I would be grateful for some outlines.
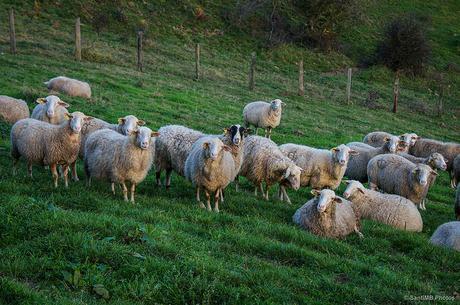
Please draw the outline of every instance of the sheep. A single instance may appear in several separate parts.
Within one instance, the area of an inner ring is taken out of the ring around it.
[[[186,179],[190,181],[196,188],[196,198],[201,207],[205,208],[204,204],[200,202],[200,190],[204,189],[207,200],[207,209],[211,211],[210,196],[214,192],[214,211],[219,213],[219,203],[220,193],[235,177],[235,163],[231,153],[231,148],[223,143],[218,137],[212,136],[204,136],[194,143],[185,163],[184,171]]]
[[[458,220],[460,220],[460,183],[459,185],[458,183],[456,192],[454,208],[457,221]]]
[[[377,155],[383,154],[396,153],[401,142],[399,138],[395,136],[385,138],[385,143],[380,147],[376,147],[368,148],[361,145],[357,145],[350,143],[346,145],[358,153],[357,154],[351,155],[345,172],[345,176],[352,180],[357,180],[361,182],[367,182],[367,172],[366,174],[367,165],[370,159]]]
[[[8,96],[0,95],[0,119],[10,124],[13,124],[22,119],[29,118],[29,109],[25,101],[18,99],[13,98]]]
[[[430,239],[430,241],[433,245],[445,247],[453,249],[453,250],[460,251],[460,221],[450,221],[452,222],[445,223],[439,226],[435,231]]]
[[[391,134],[386,132],[376,131],[377,132],[372,132],[368,134],[363,138],[363,142],[370,145],[371,146],[375,147],[379,147],[383,145],[386,137],[390,137],[395,136]],[[405,133],[399,136],[399,138],[405,143],[399,147],[400,150],[407,153],[408,152],[410,147],[414,145],[415,143],[419,138],[415,133]]]
[[[427,190],[424,189],[429,187],[430,175],[439,175],[427,165],[423,164],[415,164],[398,155],[392,155],[380,155],[371,159],[367,167],[367,172],[369,180],[369,188],[373,190],[379,189],[387,193],[396,194],[404,197],[412,201],[421,209],[425,209],[421,201],[426,197]]]
[[[159,134],[146,127],[140,127],[128,136],[123,135],[111,129],[103,129],[93,132],[87,139],[85,144],[84,163],[85,173],[87,177],[88,186],[90,186],[92,178],[103,180],[108,180],[111,184],[112,193],[115,194],[114,184],[118,183],[122,186],[124,200],[128,202],[128,189],[125,183],[130,182],[130,199],[131,203],[135,204],[135,187],[144,180],[153,163],[153,156],[151,146],[155,144],[151,137],[157,137]]]
[[[385,194],[372,190],[366,189],[360,182],[351,180],[349,181],[345,181],[347,187],[343,194],[344,198],[351,201],[354,207],[362,218],[370,219],[376,221],[392,226],[399,229],[415,232],[421,232],[423,228],[423,222],[420,214],[413,202],[401,196],[390,194]]]
[[[454,159],[452,167],[453,167],[452,182],[452,184],[455,188],[460,182],[460,154],[458,154]]]
[[[302,169],[282,153],[276,144],[268,138],[257,136],[249,136],[245,139],[244,146],[244,151],[243,162],[239,175],[244,176],[255,185],[255,195],[257,196],[258,188],[262,193],[263,197],[267,200],[269,200],[268,192],[270,187],[276,183],[298,190],[300,186],[300,176]],[[291,203],[285,191],[282,197],[286,197],[287,202]],[[266,189],[264,194],[262,182],[265,182]]]
[[[258,133],[258,128],[262,128],[265,129],[265,137],[271,138],[272,129],[277,127],[280,123],[282,112],[282,107],[286,104],[279,99],[275,99],[269,103],[261,101],[252,102],[246,105],[243,110],[243,115],[244,123],[247,128],[251,125],[255,126],[256,130],[256,136]]]
[[[44,83],[48,90],[52,90],[66,94],[70,96],[77,97],[87,98],[87,99],[91,98],[91,90],[90,85],[86,82],[70,78],[64,76],[60,76],[51,79]]]
[[[284,144],[279,147],[283,154],[289,158],[298,166],[303,170],[300,177],[300,186],[310,186],[314,189],[319,189],[328,188],[334,190],[340,185],[343,176],[347,167],[349,156],[357,154],[357,152],[343,144],[333,148],[331,150],[317,149],[306,146],[293,144],[289,143],[290,144]]]
[[[58,125],[66,120],[66,114],[70,113],[66,109],[70,105],[62,101],[58,96],[51,95],[44,98],[38,98],[36,101],[38,105],[33,109],[31,117],[32,118],[52,124]]]
[[[452,142],[443,142],[435,140],[422,138],[416,141],[415,145],[410,148],[409,153],[417,157],[428,157],[431,153],[437,152],[441,154],[445,159],[447,163],[447,170],[450,177],[451,187],[454,188],[453,167],[455,157],[460,153],[460,144]]]
[[[155,158],[156,182],[158,186],[161,186],[161,181],[160,179],[162,171],[166,171],[165,186],[169,189],[172,170],[181,176],[184,176],[184,166],[189,153],[193,144],[205,134],[186,127],[178,125],[168,125],[160,128],[158,131],[160,135],[156,138],[155,149]]]
[[[57,165],[62,165],[65,183],[68,188],[68,183],[67,174],[69,165],[77,160],[80,143],[80,135],[81,127],[84,122],[93,119],[80,112],[73,113],[64,115],[69,119],[60,125],[55,125],[33,119],[22,119],[14,124],[11,131],[11,155],[13,159],[13,174],[16,174],[16,168],[18,160],[22,156],[27,160],[29,176],[32,177],[32,164],[49,165],[51,170],[54,181],[54,186],[58,187],[58,180]]]
[[[364,237],[359,230],[360,224],[360,217],[355,211],[352,203],[338,196],[332,190],[324,189],[322,190],[313,190],[310,192],[316,197],[310,200],[297,210],[293,216],[293,222],[308,231],[318,236],[336,238],[343,238],[354,232],[361,238]]]

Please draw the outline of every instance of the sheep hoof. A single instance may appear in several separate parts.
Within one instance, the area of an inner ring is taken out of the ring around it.
[[[71,179],[75,182],[77,182],[81,180],[77,177],[74,177]]]
[[[220,212],[218,208],[216,208],[215,207],[214,212],[219,213]]]
[[[201,202],[200,201],[199,206],[200,208],[205,209],[206,209],[205,205]]]
[[[358,236],[361,240],[362,238],[363,240],[364,236],[361,232],[357,231]]]

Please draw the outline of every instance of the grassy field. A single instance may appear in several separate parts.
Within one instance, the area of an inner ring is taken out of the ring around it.
[[[453,220],[454,190],[450,189],[447,174],[443,172],[428,195],[427,211],[422,211],[424,230],[418,234],[402,232],[371,221],[363,221],[364,240],[353,235],[342,241],[315,237],[297,228],[290,220],[296,209],[312,197],[308,188],[291,193],[292,206],[273,199],[267,202],[253,196],[251,184],[243,180],[243,191],[236,193],[232,184],[226,191],[226,200],[218,214],[198,209],[190,183],[174,174],[171,190],[155,187],[153,173],[138,187],[135,206],[123,202],[120,192],[113,197],[107,183],[95,183],[88,189],[82,181],[54,190],[50,172],[35,166],[33,179],[27,178],[25,163],[21,163],[19,175],[12,177],[8,125],[0,124],[0,304],[143,304],[164,303],[217,304],[262,303],[307,304],[381,304],[412,303],[411,296],[431,295],[451,297],[460,293],[460,253],[431,246],[427,241],[438,225]],[[62,96],[71,108],[113,122],[120,116],[133,114],[147,121],[149,128],[156,129],[170,123],[181,124],[209,133],[220,133],[222,128],[241,121],[242,108],[248,101],[280,98],[287,103],[281,126],[274,131],[273,140],[279,144],[291,142],[326,148],[361,139],[368,131],[381,130],[397,133],[412,131],[422,136],[460,142],[459,73],[446,73],[453,86],[445,99],[446,111],[440,118],[435,111],[436,98],[428,92],[428,79],[402,77],[401,108],[398,114],[391,114],[392,74],[381,66],[354,72],[352,106],[345,103],[346,76],[340,70],[355,65],[357,59],[338,54],[324,54],[287,45],[270,50],[257,49],[256,90],[247,91],[248,57],[254,45],[250,37],[201,35],[203,78],[194,82],[193,44],[185,22],[167,19],[166,24],[185,24],[180,31],[156,31],[146,41],[144,74],[135,70],[135,39],[107,32],[96,35],[88,25],[83,26],[84,45],[91,56],[79,63],[73,60],[73,17],[49,9],[37,17],[27,17],[28,5],[17,6],[18,56],[9,55],[6,10],[13,2],[0,3],[0,74],[1,94],[25,99],[33,110],[35,98],[47,95],[43,82],[59,74],[86,80],[92,84],[93,96],[90,101]],[[441,69],[450,62],[459,64],[458,45],[446,32],[457,37],[459,26],[456,1],[422,7],[422,1],[415,1],[417,9],[431,15],[434,21],[430,33],[434,44],[432,69]],[[379,9],[377,2],[369,1],[370,19],[344,37],[354,45],[352,54],[357,54],[360,41],[369,51],[385,16],[408,10],[410,1],[390,2]],[[306,62],[306,97],[296,96],[296,61],[302,57]],[[363,104],[371,91],[378,93],[377,109],[370,109]],[[80,161],[79,176],[85,177]]]

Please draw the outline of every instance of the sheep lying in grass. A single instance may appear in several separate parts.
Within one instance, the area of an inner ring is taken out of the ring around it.
[[[128,202],[128,190],[126,184],[130,182],[130,202],[135,203],[134,193],[136,185],[144,180],[153,162],[153,156],[151,146],[155,144],[151,137],[158,137],[158,132],[152,132],[148,127],[140,127],[129,136],[125,136],[115,131],[108,129],[99,130],[91,134],[86,141],[84,158],[85,172],[87,176],[89,186],[92,178],[111,181],[112,192],[115,194],[114,184],[118,183],[122,186],[124,200]]]
[[[370,146],[377,147],[381,147],[385,142],[385,138],[390,138],[395,136],[391,134],[386,132],[376,131],[377,132],[372,132],[368,134],[363,138],[363,142],[370,145]],[[401,145],[400,150],[407,153],[408,152],[410,147],[413,146],[418,139],[419,137],[414,133],[405,133],[399,136],[400,140],[404,142],[404,145]]]
[[[455,201],[454,208],[457,221],[458,220],[460,220],[460,184],[458,185],[457,186]]]
[[[345,181],[347,187],[343,194],[344,198],[351,201],[354,207],[358,212],[361,217],[377,221],[406,231],[421,232],[423,228],[423,222],[420,214],[413,202],[401,196],[389,194],[383,194],[379,192],[367,189],[359,182],[351,180],[352,181]]]
[[[421,209],[425,209],[422,202],[427,193],[426,188],[430,187],[429,183],[431,175],[437,175],[437,173],[427,165],[423,164],[415,164],[400,156],[392,154],[393,155],[380,155],[375,157],[370,160],[367,168],[367,172],[369,179],[369,187],[373,190],[379,189],[387,193],[396,194],[407,198],[416,204]]]
[[[360,238],[364,237],[359,230],[360,224],[359,216],[355,211],[351,202],[335,195],[335,191],[324,189],[322,190],[312,190],[312,194],[316,197],[310,200],[297,210],[293,216],[293,222],[315,235],[334,238],[343,238],[356,231]]]
[[[243,117],[246,127],[253,125],[256,129],[256,136],[258,133],[258,128],[262,128],[265,129],[265,136],[270,138],[271,136],[272,129],[277,127],[280,123],[282,112],[282,106],[286,104],[279,99],[275,99],[269,103],[261,101],[252,102],[246,105],[243,110]]]
[[[431,238],[430,237],[430,241],[433,245],[440,246],[450,248],[457,251],[460,251],[460,221],[453,221],[451,222],[445,223],[439,226],[433,234]]]
[[[0,119],[10,124],[13,124],[22,119],[29,118],[29,109],[25,101],[6,96],[0,95]]]
[[[352,143],[346,145],[358,153],[351,155],[345,172],[345,176],[352,180],[355,180],[363,182],[367,182],[367,165],[370,159],[378,155],[383,154],[392,154],[396,153],[401,142],[399,138],[395,136],[385,138],[385,143],[381,147],[375,148],[368,148],[361,145],[357,145]]]
[[[90,85],[86,82],[62,76],[60,76],[51,79],[44,83],[49,90],[52,90],[66,94],[70,96],[87,98],[91,98],[91,90]]]
[[[67,174],[69,165],[75,162],[77,158],[80,145],[80,135],[81,127],[84,122],[93,119],[80,112],[75,112],[71,114],[65,114],[68,120],[59,125],[55,125],[33,119],[24,119],[17,122],[13,125],[11,132],[11,144],[12,142],[11,154],[13,158],[13,173],[16,173],[16,165],[21,155],[27,160],[29,174],[32,178],[32,164],[49,165],[54,179],[54,186],[57,187],[58,181],[57,165],[63,165],[63,171],[66,188],[68,184]]]
[[[340,184],[346,169],[350,155],[357,155],[356,151],[342,144],[329,150],[312,148],[307,146],[292,144],[290,143],[279,146],[280,150],[298,166],[303,170],[300,177],[300,186],[310,186],[314,189],[320,189],[327,188],[335,190]]]
[[[458,154],[454,159],[452,167],[453,167],[452,180],[452,184],[455,188],[460,182],[460,154]]]
[[[38,105],[33,109],[31,117],[32,118],[52,124],[58,125],[66,120],[66,115],[69,113],[66,108],[70,105],[62,101],[58,96],[51,95],[44,98],[40,98],[36,100]]]
[[[422,138],[418,139],[414,146],[411,147],[409,153],[415,156],[420,157],[427,157],[431,154],[436,152],[441,154],[445,159],[447,163],[447,170],[450,176],[451,182],[451,187],[454,188],[453,169],[454,160],[457,155],[460,154],[460,144],[451,142],[443,142],[435,140]]]
[[[223,143],[218,137],[212,136],[205,136],[196,141],[192,146],[192,148],[186,160],[184,170],[186,179],[190,181],[196,188],[196,199],[204,209],[204,205],[200,200],[200,190],[204,189],[207,201],[207,209],[211,211],[210,198],[211,193],[214,193],[214,211],[219,213],[219,203],[220,193],[235,177],[235,163],[231,153],[231,148]]]
[[[300,176],[302,169],[287,157],[283,155],[281,151],[275,143],[269,139],[258,136],[248,136],[245,141],[244,146],[244,152],[243,163],[240,171],[240,175],[245,177],[255,185],[255,196],[258,189],[262,192],[264,199],[269,200],[268,192],[270,187],[277,183],[282,183],[282,185],[298,190],[300,186]],[[290,202],[286,192],[284,190],[283,198]],[[265,182],[266,189],[264,194],[262,182]]]

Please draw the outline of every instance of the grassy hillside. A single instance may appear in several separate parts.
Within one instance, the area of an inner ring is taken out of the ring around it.
[[[230,185],[219,215],[197,208],[191,184],[174,174],[170,191],[155,187],[153,173],[138,187],[136,207],[123,202],[119,191],[116,197],[110,193],[108,184],[100,182],[87,189],[83,181],[71,184],[69,189],[53,189],[50,173],[43,168],[35,167],[33,180],[27,177],[25,163],[21,163],[19,175],[11,176],[9,125],[1,124],[0,155],[0,269],[0,302],[7,304],[189,303],[210,304],[260,303],[357,304],[411,303],[410,296],[431,295],[450,296],[460,293],[460,253],[429,246],[428,239],[439,224],[453,220],[453,190],[449,188],[447,173],[442,173],[428,196],[427,211],[423,211],[424,231],[418,234],[402,232],[371,221],[363,221],[363,241],[356,236],[339,241],[316,237],[297,228],[290,220],[296,209],[312,197],[308,188],[290,193],[292,205],[253,197],[251,184],[243,180],[243,191],[238,193]],[[218,13],[225,4],[187,1],[187,5],[136,3],[127,11],[133,14],[139,10],[149,22],[145,51],[145,73],[135,70],[135,38],[114,28],[96,35],[89,23],[82,26],[86,59],[79,63],[73,60],[73,11],[66,8],[67,1],[45,2],[38,16],[32,16],[33,4],[6,0],[0,4],[0,82],[3,94],[25,99],[33,110],[35,98],[49,94],[42,83],[53,76],[64,75],[91,82],[94,96],[89,100],[61,96],[72,108],[114,123],[119,116],[133,114],[145,120],[153,130],[170,123],[185,125],[209,133],[220,133],[223,127],[241,122],[241,110],[247,101],[280,98],[287,103],[281,126],[274,131],[273,140],[280,144],[291,142],[326,148],[361,139],[372,130],[384,130],[395,133],[413,131],[422,136],[460,142],[459,76],[454,71],[446,74],[453,84],[446,99],[446,113],[440,118],[435,113],[435,97],[429,94],[430,80],[401,78],[401,109],[397,115],[390,113],[393,75],[382,67],[355,71],[353,79],[353,106],[345,103],[346,78],[340,70],[355,65],[360,49],[371,50],[385,18],[411,8],[410,3],[433,20],[429,33],[434,46],[432,69],[443,69],[446,63],[459,63],[457,1],[424,4],[420,1],[367,2],[369,12],[368,21],[351,29],[343,38],[352,45],[350,58],[340,54],[324,54],[291,46],[283,46],[270,50],[258,49],[251,36],[231,31],[216,35],[210,33],[225,26]],[[13,4],[17,10],[18,56],[8,54],[7,10]],[[306,61],[306,97],[296,96],[296,62],[300,57]],[[202,43],[203,80],[194,81],[193,47],[196,39]],[[254,49],[258,54],[255,91],[247,91],[248,57]],[[208,24],[197,24],[190,11],[200,3],[209,14]],[[371,91],[375,93],[377,110],[363,106]],[[104,292],[100,284],[110,293],[108,301],[100,297]],[[79,163],[79,176],[85,176]]]

